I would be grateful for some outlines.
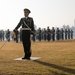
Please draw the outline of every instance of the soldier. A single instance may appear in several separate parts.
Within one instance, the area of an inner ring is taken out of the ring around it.
[[[38,30],[38,38],[40,42],[41,40],[41,36],[42,32],[40,27]]]
[[[64,31],[62,27],[61,32],[61,39],[64,40]]]
[[[2,29],[2,36],[4,42],[4,31]]]
[[[24,16],[26,17],[21,18],[20,22],[18,24],[14,30],[16,31],[21,25],[22,27],[22,39],[24,50],[25,55],[24,56],[22,59],[26,59],[30,60],[31,54],[31,45],[30,34],[33,34],[34,32],[33,33],[34,29],[34,23],[33,18],[29,17],[29,14],[32,12],[28,9],[24,9]]]
[[[60,39],[60,31],[58,27],[56,32],[57,36],[56,35],[58,42]]]
[[[0,31],[0,41],[2,41],[2,31]]]
[[[6,32],[6,38],[9,43],[10,40],[10,33],[9,28]]]
[[[65,38],[67,41],[67,37],[68,33],[67,35],[68,32],[66,28],[65,30]]]
[[[53,26],[52,29],[52,40],[55,41],[55,30]]]
[[[47,37],[47,32],[45,28],[44,29],[43,35],[44,33],[43,37],[44,35],[44,41],[46,41]]]
[[[70,29],[68,29],[68,39],[70,39]]]
[[[71,39],[73,39],[73,30],[71,28]]]
[[[49,27],[47,27],[47,37],[48,43],[51,39],[51,31]]]
[[[39,32],[37,28],[36,33],[36,40],[38,40],[39,36],[38,38]]]

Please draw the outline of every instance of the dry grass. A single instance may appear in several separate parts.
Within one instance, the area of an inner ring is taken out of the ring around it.
[[[23,52],[23,48],[22,43],[7,42],[4,47],[0,50],[0,75],[75,75],[75,40],[69,40],[67,41],[59,41],[51,42],[53,41],[49,42],[43,42],[45,41],[40,42],[36,41],[38,42],[32,42],[32,56],[37,57],[42,57],[38,60],[34,61],[26,60],[28,61],[21,61],[13,60],[13,59],[21,57],[23,57],[24,53]],[[4,42],[0,42],[0,47],[1,47]]]

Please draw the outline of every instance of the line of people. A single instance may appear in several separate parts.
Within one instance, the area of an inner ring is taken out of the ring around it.
[[[34,31],[36,32],[34,33],[32,39],[35,43],[36,40],[42,41],[40,40],[48,41],[53,40],[51,41],[59,40],[57,41],[61,40],[64,40],[73,39],[73,30],[71,29],[66,29],[60,28],[62,29],[56,28],[56,30],[53,26],[51,30],[48,26],[46,30],[46,28],[42,29],[40,28]],[[4,32],[2,29],[0,32],[0,41],[4,41],[6,39],[9,43],[10,39],[11,39],[15,41],[17,44],[19,40],[22,42],[22,32],[21,28],[20,31],[15,31],[17,32],[13,31],[10,31],[8,28],[8,30]]]
[[[34,33],[32,40],[33,38],[33,41],[37,40],[41,41],[42,40],[46,41],[47,39],[47,41],[54,40],[52,41],[59,40],[57,41],[62,40],[73,39],[73,30],[69,29],[62,29],[64,28],[58,29],[60,28],[55,29],[53,26],[51,30],[48,26],[47,29],[45,27],[44,30],[41,30],[41,28],[38,29],[35,34]]]
[[[8,31],[0,30],[0,41],[2,41],[7,40],[9,43],[10,39],[10,34],[11,34],[9,30],[10,29],[6,30]]]

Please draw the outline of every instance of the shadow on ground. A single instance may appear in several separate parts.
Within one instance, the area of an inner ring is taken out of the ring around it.
[[[75,75],[75,69],[68,68],[64,67],[58,65],[52,64],[38,60],[33,61],[42,65],[54,68],[68,73],[73,74]],[[57,74],[59,73],[55,72],[53,73]],[[65,74],[60,74],[63,75],[67,75]]]

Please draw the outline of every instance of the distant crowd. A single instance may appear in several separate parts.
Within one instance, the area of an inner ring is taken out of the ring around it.
[[[37,40],[41,41],[42,40],[46,41],[50,41],[53,40],[51,41],[59,40],[57,41],[61,40],[64,40],[73,39],[73,30],[71,29],[62,29],[64,28],[58,29],[60,28],[55,29],[53,26],[51,30],[48,26],[47,29],[45,27],[42,31],[41,28],[37,29],[37,30],[33,36],[33,38],[32,38],[34,42]]]
[[[53,26],[51,30],[49,27],[48,27],[43,29],[39,28],[33,32],[35,33],[31,34],[33,35],[31,39],[35,42],[36,40],[40,41],[45,40],[43,41],[48,41],[48,42],[52,40],[52,41],[59,40],[57,41],[62,40],[66,40],[70,39],[68,40],[73,39],[73,30],[71,29],[65,29],[61,28],[60,30],[60,28],[56,28],[56,30]],[[1,30],[0,31],[0,41],[8,40],[6,41],[10,42],[10,40],[12,40],[16,42],[17,44],[19,41],[22,42],[22,30],[21,28],[19,32],[18,29],[15,33],[15,31],[10,31],[9,29],[5,31]]]

